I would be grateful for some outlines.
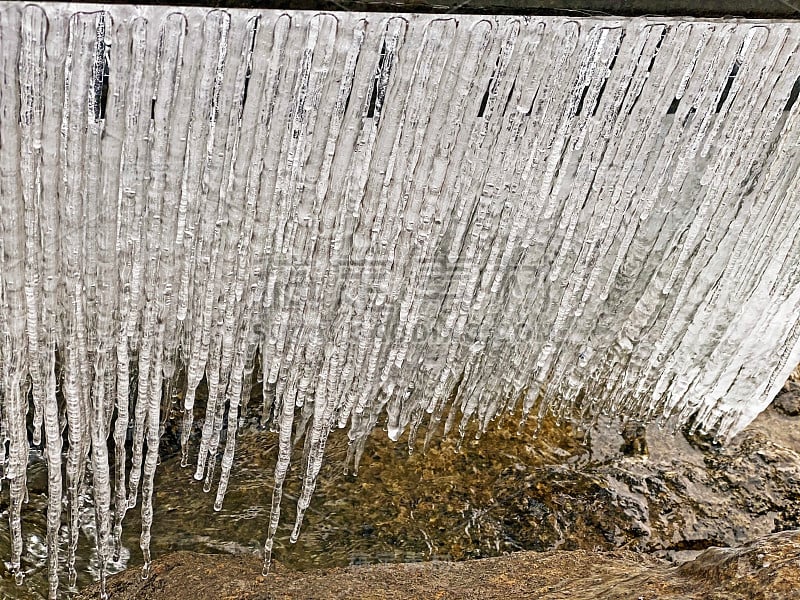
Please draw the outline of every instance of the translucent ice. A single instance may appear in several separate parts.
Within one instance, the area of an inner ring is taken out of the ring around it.
[[[485,429],[500,412],[520,409],[524,418],[549,412],[586,422],[608,412],[644,419],[674,418],[723,436],[741,429],[767,405],[800,358],[800,120],[800,27],[798,23],[256,12],[117,6],[106,10],[76,5],[0,3],[0,460],[10,501],[11,567],[22,578],[22,510],[29,447],[43,444],[49,472],[48,533],[51,595],[56,595],[63,493],[69,527],[67,569],[73,578],[79,516],[87,489],[92,489],[100,573],[117,552],[124,513],[142,501],[142,550],[148,565],[159,440],[169,418],[182,422],[183,462],[209,491],[219,474],[215,508],[221,509],[233,464],[236,436],[254,378],[264,381],[264,420],[279,433],[271,518],[265,527],[268,560],[279,520],[283,486],[292,459],[304,462],[294,539],[299,533],[333,427],[348,428],[356,468],[367,436],[377,425],[413,445],[417,431]],[[204,378],[209,389],[198,447],[191,445],[197,387]],[[291,452],[302,439],[303,457]]]

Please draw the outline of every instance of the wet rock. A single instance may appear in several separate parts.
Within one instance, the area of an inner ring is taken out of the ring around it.
[[[623,455],[630,456],[647,456],[649,453],[647,446],[646,435],[646,427],[644,423],[633,421],[627,421],[621,432],[624,442],[620,450]]]
[[[499,516],[500,528],[516,548],[541,551],[556,549],[598,549],[609,550],[627,545],[648,532],[646,508],[609,486],[608,478],[580,472],[566,467],[543,467],[524,474],[504,474],[503,487],[499,490],[493,514]]]
[[[788,416],[800,416],[800,382],[789,380],[784,386],[772,404],[775,409]]]
[[[651,450],[649,460],[644,462],[617,455],[587,464],[582,470],[592,475],[617,494],[616,507],[626,507],[629,522],[641,521],[645,534],[631,538],[625,547],[651,552],[676,560],[682,560],[709,546],[734,546],[771,532],[800,527],[800,455],[792,440],[783,440],[763,426],[761,421],[775,421],[773,414],[760,419],[726,445],[706,444],[698,450],[696,437],[691,444],[682,434],[674,435],[652,428],[647,432]],[[784,422],[781,427],[789,429],[789,424]]]
[[[788,600],[800,598],[800,531],[785,531],[760,538],[738,548],[709,548],[694,560],[683,565],[676,570],[678,575],[691,578],[712,589],[708,595],[709,600],[719,600],[739,596],[755,600]]]
[[[771,409],[740,435],[724,445],[701,435],[669,432],[650,426],[643,435],[636,426],[628,429],[627,442],[647,437],[648,459],[620,452],[618,429],[605,423],[591,431],[591,449],[586,455],[574,457],[565,464],[506,468],[495,487],[496,497],[484,516],[484,525],[490,522],[507,549],[538,550],[570,549],[607,550],[622,548],[651,553],[679,563],[712,546],[735,546],[773,532],[800,527],[800,443],[791,419]]]

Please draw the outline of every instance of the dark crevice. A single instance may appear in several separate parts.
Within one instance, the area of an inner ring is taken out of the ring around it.
[[[685,539],[687,540],[682,540],[666,549],[666,550],[674,552],[689,551],[702,551],[714,546],[722,546],[724,544],[718,540],[704,539]]]
[[[110,50],[109,46],[104,62],[102,80],[98,105],[99,107],[99,119],[106,119],[106,112],[109,88],[110,70],[109,66]]]
[[[608,79],[605,79],[602,84],[599,91],[592,113],[593,118],[595,116],[598,110],[601,103],[601,100],[607,85]]]
[[[696,108],[695,107],[691,107],[688,112],[684,120],[682,125],[685,127],[687,124],[693,117],[696,112]]]
[[[241,99],[241,104],[243,108],[245,104],[247,99],[248,89],[251,77],[251,70],[249,66],[245,75]]]
[[[593,118],[595,116],[599,108],[601,100],[606,88],[608,80],[619,56],[619,52],[626,34],[622,32],[616,49],[611,61],[608,66],[607,76],[606,77],[601,85],[592,113]]]
[[[680,104],[680,100],[676,96],[672,101],[668,109],[666,114],[675,114]]]
[[[507,97],[503,111],[503,115],[504,117],[507,111],[507,110],[515,91],[516,81],[516,79],[514,79],[509,93]]]
[[[667,33],[668,29],[666,26],[661,32],[659,39],[650,58],[647,69],[647,73],[651,73],[658,55]],[[631,116],[641,96],[644,87],[642,84],[639,89],[629,107],[627,114]],[[633,80],[629,79],[625,90],[624,97],[627,97],[630,91]]]
[[[600,89],[597,93],[597,99],[595,100],[594,107],[592,110],[592,116],[596,116],[597,111],[600,107],[600,103],[606,90],[606,84],[608,84],[608,78],[611,77],[611,72],[617,63],[617,58],[619,55],[619,50],[622,46],[622,42],[625,38],[625,33],[623,32],[619,39],[619,43],[616,50],[614,52],[614,56],[611,57],[611,61],[608,65],[608,70],[605,78],[600,86]],[[583,96],[586,96],[585,91]]]
[[[539,89],[537,88],[530,102],[530,104],[527,110],[524,115],[526,117],[530,117],[533,113],[534,106],[536,105],[537,100],[539,93]]]
[[[614,54],[608,66],[607,74],[602,83],[597,96],[592,112],[592,118],[596,115],[598,110],[604,93],[606,89],[607,83],[612,71],[614,68],[618,58],[620,49],[624,41],[625,35],[624,30],[620,35]],[[586,94],[584,91],[584,98]],[[627,89],[626,94],[627,96]]]
[[[582,111],[585,99],[588,92],[589,87],[588,85],[583,88],[583,90],[580,99],[574,114],[579,115]]]
[[[371,94],[367,112],[367,118],[374,118],[375,114],[376,103],[377,97],[377,91],[379,83],[379,79],[377,76],[374,81],[373,89]]]
[[[532,114],[534,106],[536,102],[536,99],[538,95],[538,90],[536,94],[534,97],[531,102],[530,106],[525,114],[526,117],[530,117]]]
[[[795,81],[784,109],[787,112],[791,110],[794,105],[797,101],[800,94],[800,75]]]
[[[346,113],[350,103],[352,92],[353,86],[351,85],[348,90],[348,91],[344,106],[344,111],[342,112]]]
[[[258,30],[259,22],[259,18],[256,17],[253,24],[247,57],[247,66],[243,86],[241,101],[242,112],[243,110],[247,99],[248,89],[252,74],[252,58],[255,46],[255,42]]]
[[[487,106],[490,93],[492,88],[495,83],[500,63],[501,58],[499,55],[496,60],[495,66],[491,76],[490,77],[486,89],[482,98],[480,106],[478,112],[478,117],[483,117]]]
[[[384,70],[386,69],[387,53],[386,44],[384,39],[381,47],[379,60],[374,79],[366,117],[369,118],[374,118],[376,111],[377,102],[380,89],[380,83],[383,78]]]
[[[154,120],[155,115],[156,97],[151,98],[151,103],[150,120]]]
[[[728,76],[726,83],[716,107],[715,113],[719,113],[728,97],[735,77],[739,70],[740,64],[738,60],[733,64],[731,71]]]
[[[486,89],[481,101],[481,103],[478,112],[478,117],[483,117],[488,102],[489,94],[490,89],[492,81],[490,79],[490,82]]]
[[[105,35],[106,31],[105,14],[101,13],[98,19],[95,46],[95,56],[92,70],[93,90],[93,116],[96,121],[105,119],[109,85],[109,74],[110,44],[107,43]]]
[[[553,186],[558,179],[563,166],[564,168],[564,163],[566,156],[565,150],[562,150],[555,168],[552,180]],[[551,190],[552,192],[552,187]]]
[[[661,33],[659,40],[657,43],[652,56],[650,62],[648,66],[648,72],[652,72],[653,67],[659,52],[667,33],[667,28],[664,28]]]
[[[611,72],[615,66],[619,55],[619,51],[625,37],[624,32],[620,37],[619,44],[611,61],[608,67],[608,71]]]

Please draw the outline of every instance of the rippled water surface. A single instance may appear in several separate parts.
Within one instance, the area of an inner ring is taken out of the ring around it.
[[[503,490],[503,474],[510,469],[527,469],[534,465],[566,462],[586,453],[580,439],[570,428],[556,429],[551,426],[533,442],[533,425],[518,433],[516,423],[510,418],[505,427],[489,432],[480,441],[470,438],[459,444],[457,438],[434,443],[423,453],[421,447],[409,455],[407,444],[389,442],[384,431],[376,430],[368,445],[357,477],[344,471],[347,441],[343,431],[335,432],[329,444],[329,454],[298,543],[288,543],[299,485],[300,470],[294,466],[284,497],[282,523],[274,551],[274,559],[296,569],[365,563],[467,558],[493,555],[522,547],[491,515]],[[261,553],[270,510],[276,434],[252,428],[238,439],[234,472],[222,511],[213,511],[214,493],[203,493],[202,483],[192,479],[192,468],[181,468],[178,454],[164,459],[157,474],[152,548],[154,556],[177,550],[217,553]],[[39,454],[32,453],[29,502],[24,512],[26,579],[22,587],[16,587],[6,571],[0,587],[4,598],[39,597],[46,593],[46,550],[44,544],[46,497],[46,467]],[[140,523],[138,507],[127,514],[120,561],[112,565],[113,571],[142,565],[138,536]],[[91,506],[86,505],[84,533],[78,549],[78,588],[98,577],[90,540],[93,535]],[[0,530],[0,545],[10,547],[6,528]],[[62,541],[66,557],[66,528]]]

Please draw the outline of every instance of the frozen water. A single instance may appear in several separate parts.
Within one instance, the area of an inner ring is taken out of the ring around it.
[[[57,543],[64,493],[69,534],[67,572],[73,578],[79,519],[90,472],[99,571],[117,555],[124,512],[142,503],[142,549],[148,566],[159,438],[169,417],[182,420],[183,460],[209,491],[220,469],[215,508],[220,509],[231,470],[240,415],[254,377],[264,378],[264,414],[280,434],[271,520],[265,524],[267,558],[279,520],[283,485],[291,460],[303,460],[304,476],[293,539],[314,491],[330,429],[348,427],[356,468],[368,434],[378,425],[412,445],[418,430],[485,429],[502,411],[537,417],[546,411],[587,422],[608,413],[653,420],[672,418],[724,436],[742,428],[767,405],[800,358],[800,107],[800,23],[292,13],[118,6],[104,10],[76,5],[0,3],[0,465],[10,494],[11,567],[21,578],[22,514],[29,446],[43,444],[49,472],[48,545],[52,596],[58,587]],[[199,446],[190,445],[197,387],[204,377],[209,387]],[[302,438],[302,458],[291,449]],[[131,457],[124,441],[132,428]]]

